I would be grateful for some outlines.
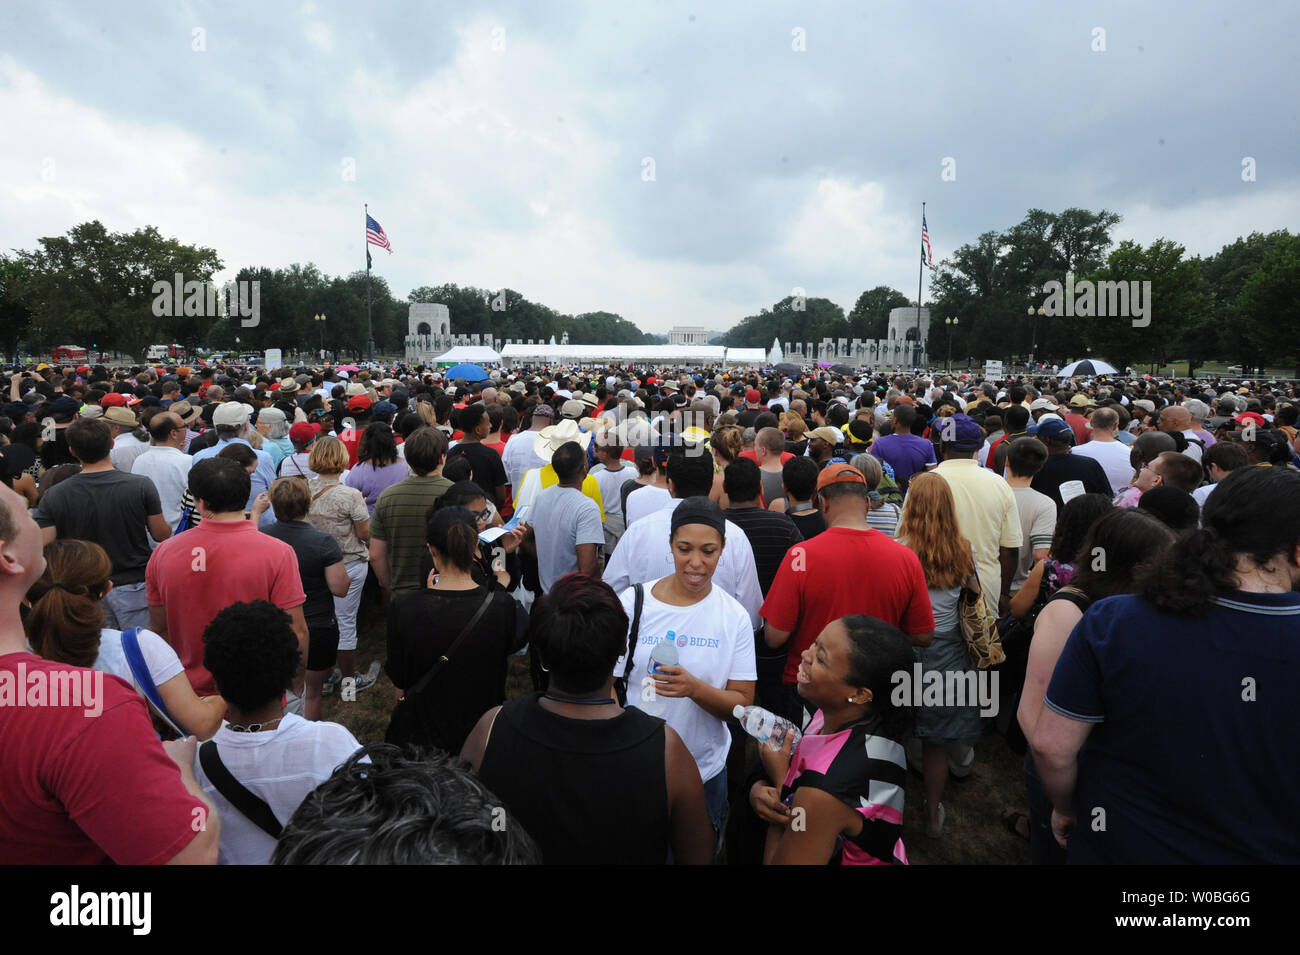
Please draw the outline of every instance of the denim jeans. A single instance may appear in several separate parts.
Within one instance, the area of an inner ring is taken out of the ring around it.
[[[720,838],[723,832],[729,806],[727,773],[725,768],[704,784],[707,810],[716,835]]]
[[[124,631],[136,627],[147,628],[150,623],[145,581],[118,585],[113,586],[101,601],[101,607],[104,613],[104,628]]]

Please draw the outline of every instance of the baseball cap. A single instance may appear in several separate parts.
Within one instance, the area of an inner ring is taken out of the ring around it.
[[[309,422],[297,422],[289,430],[290,441],[297,447],[305,447],[314,441],[320,432],[319,426]]]
[[[1071,398],[1069,403],[1071,407],[1080,408],[1091,406],[1093,403],[1087,395],[1081,393],[1075,395]]]
[[[581,400],[575,399],[571,399],[564,402],[561,408],[561,416],[566,419],[578,420],[586,414],[587,407]]]
[[[1041,439],[1053,441],[1062,444],[1074,444],[1075,440],[1073,430],[1069,424],[1060,419],[1054,417],[1049,419],[1043,419],[1039,421],[1036,436]]]
[[[246,424],[254,409],[249,405],[237,402],[227,402],[218,406],[213,413],[213,424],[217,426],[236,426]]]
[[[746,390],[745,397],[746,402],[757,403],[761,401],[761,393],[756,389],[751,389]]]
[[[49,407],[49,413],[56,416],[63,415],[70,417],[74,415],[79,411],[81,404],[76,398],[65,396],[57,399],[52,402]]]
[[[866,480],[862,473],[850,465],[843,463],[830,463],[819,473],[816,490],[820,491],[833,484],[842,483],[857,483],[866,486]]]
[[[1030,409],[1032,411],[1046,410],[1051,411],[1059,410],[1059,406],[1049,398],[1041,397],[1032,402]]]
[[[104,409],[100,405],[91,404],[83,407],[80,412],[80,417],[88,419],[101,417]]]
[[[347,411],[367,411],[371,409],[372,405],[370,398],[366,395],[362,393],[353,395],[347,399]]]
[[[1258,427],[1267,427],[1267,420],[1259,413],[1251,411],[1247,411],[1238,415],[1233,419],[1236,423],[1241,424],[1252,422]]]
[[[822,439],[833,447],[841,443],[843,437],[843,433],[833,427],[827,426],[821,426],[809,432],[809,439],[814,437]]]
[[[105,408],[117,406],[119,407],[127,405],[127,395],[117,392],[111,392],[103,397],[99,402],[101,406]]]
[[[941,440],[949,447],[958,451],[976,451],[983,445],[983,435],[978,425],[971,417],[963,413],[957,413],[946,419],[937,422]]]
[[[377,417],[393,415],[396,411],[397,407],[393,402],[382,400],[373,405],[372,412]]]

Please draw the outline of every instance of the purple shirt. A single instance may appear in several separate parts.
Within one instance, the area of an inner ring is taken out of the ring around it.
[[[405,462],[400,460],[392,464],[377,468],[368,462],[360,463],[349,470],[343,482],[347,486],[360,491],[364,497],[367,508],[372,517],[377,499],[386,488],[410,476],[410,471]]]
[[[930,440],[911,434],[891,434],[881,436],[874,441],[871,448],[871,454],[889,463],[893,469],[895,481],[905,493],[912,475],[924,471],[927,464],[937,464],[933,444]]]

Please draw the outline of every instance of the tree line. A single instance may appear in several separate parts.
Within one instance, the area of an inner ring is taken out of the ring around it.
[[[1130,239],[1115,245],[1111,232],[1122,219],[1117,213],[1073,208],[1057,213],[1031,208],[1021,222],[962,245],[930,272],[931,359],[938,362],[946,353],[949,327],[954,358],[1059,361],[1095,356],[1122,366],[1227,359],[1249,368],[1300,363],[1300,237],[1284,230],[1241,237],[1212,256],[1187,256],[1184,246],[1162,236],[1145,246]],[[159,309],[158,282],[207,282],[224,267],[216,251],[165,237],[152,225],[127,233],[111,233],[98,220],[77,225],[64,236],[41,238],[36,249],[0,256],[0,347],[7,356],[69,344],[142,357],[149,344],[177,342],[189,349],[313,351],[321,347],[340,355],[364,355],[367,340],[365,271],[329,277],[312,264],[239,269],[234,281],[260,283],[258,322],[254,325],[204,309]],[[372,272],[369,289],[375,348],[385,354],[401,354],[407,329],[407,304],[421,302],[448,305],[455,334],[489,334],[498,339],[568,340],[575,344],[663,343],[667,336],[643,333],[635,324],[610,311],[563,314],[510,288],[493,290],[450,284],[420,286],[397,300],[383,277]],[[890,309],[917,304],[897,289],[877,285],[861,294],[849,312],[825,297],[788,297],[741,320],[713,342],[729,346],[764,347],[780,342],[885,338]],[[1150,284],[1149,324],[1119,316],[1035,314],[1046,300],[1045,283],[1065,281],[1068,273],[1076,286],[1114,282]]]

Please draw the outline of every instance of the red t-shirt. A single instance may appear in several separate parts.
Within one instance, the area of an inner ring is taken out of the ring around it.
[[[776,629],[792,632],[783,683],[794,684],[802,653],[815,641],[827,624],[844,616],[866,614],[896,626],[908,635],[931,633],[935,626],[929,594],[920,561],[914,552],[877,531],[833,527],[787,551],[759,613]]]
[[[358,429],[346,429],[338,435],[339,439],[347,449],[349,456],[349,467],[354,468],[359,464],[359,444],[363,431]]]
[[[740,452],[739,456],[757,462],[756,452],[753,450],[744,450]],[[782,465],[796,456],[793,453],[786,451],[782,451],[780,460]]]
[[[0,857],[6,865],[155,865],[165,863],[187,846],[200,829],[196,822],[206,818],[206,806],[186,790],[176,764],[168,757],[155,734],[143,700],[133,688],[114,675],[49,661],[25,652],[0,655],[0,780]],[[47,687],[44,705],[15,705],[17,691],[31,704],[36,684]],[[56,689],[72,673],[80,686],[81,699]]]
[[[197,694],[214,695],[218,690],[210,673],[203,665],[203,631],[219,611],[233,603],[265,600],[287,611],[306,602],[295,553],[289,545],[260,532],[251,520],[223,521],[204,520],[201,524],[165,541],[154,550],[146,569],[147,604],[167,609],[167,641],[176,651]]]

